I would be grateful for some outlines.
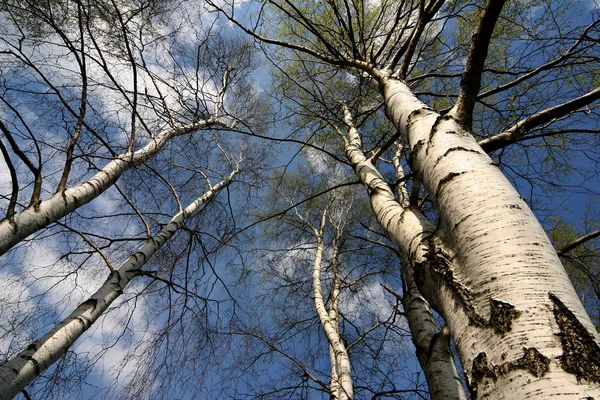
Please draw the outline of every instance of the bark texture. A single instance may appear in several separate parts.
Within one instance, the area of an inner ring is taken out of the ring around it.
[[[179,213],[155,235],[147,240],[143,246],[111,273],[103,285],[87,300],[80,305],[65,319],[40,339],[34,342],[12,359],[0,367],[0,400],[12,399],[32,381],[66,353],[75,342],[108,308],[123,292],[128,283],[138,274],[143,266],[162,245],[168,240],[184,225],[184,221],[202,205],[212,198],[222,189],[230,184],[238,171],[234,171],[229,177],[217,184]]]
[[[431,239],[435,229],[432,223],[416,209],[402,206],[395,198],[391,189],[369,159],[364,155],[358,130],[354,127],[349,110],[345,109],[345,120],[349,128],[350,140],[345,143],[346,155],[357,175],[368,191],[375,215],[391,241],[399,247],[401,251],[408,255],[411,265],[403,265],[409,287],[403,298],[403,305],[421,366],[425,374],[432,400],[466,399],[450,350],[448,332],[438,332],[427,303],[421,295],[414,282],[412,268],[422,268],[431,277],[423,287],[437,303],[445,302],[458,304],[460,300],[453,294],[437,271],[431,269],[428,259],[432,251],[430,247],[436,246]]]
[[[432,400],[466,400],[467,398],[455,366],[450,347],[450,332],[446,326],[439,331],[433,319],[432,313],[427,302],[421,295],[414,280],[410,266],[408,268],[404,268],[407,285],[407,290],[403,296],[402,303],[416,351],[417,357],[426,377],[430,396]]]
[[[600,398],[600,375],[593,375],[599,368],[600,340],[558,258],[546,234],[525,202],[481,148],[467,129],[456,121],[452,114],[442,116],[417,99],[404,83],[396,79],[382,78],[379,83],[386,105],[386,113],[411,150],[413,170],[430,193],[440,219],[439,235],[452,250],[452,254],[441,254],[440,260],[447,259],[442,276],[460,302],[448,302],[441,297],[437,303],[450,328],[474,398],[498,399],[555,398]],[[569,365],[577,363],[572,348],[593,356],[576,368]],[[419,285],[426,284],[426,279],[416,271]]]
[[[313,279],[314,301],[317,314],[329,344],[329,350],[332,363],[332,383],[330,388],[331,398],[337,400],[350,400],[354,399],[353,385],[351,373],[351,366],[348,352],[343,342],[339,332],[336,308],[336,298],[333,298],[332,309],[329,313],[325,307],[322,291],[321,276],[321,268],[324,245],[323,235],[326,222],[327,211],[323,211],[320,228],[314,232],[317,239],[317,247],[313,267]],[[337,291],[335,287],[333,289]]]

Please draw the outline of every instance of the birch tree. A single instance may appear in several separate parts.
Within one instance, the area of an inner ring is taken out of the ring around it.
[[[356,212],[368,205],[358,198],[356,185],[337,187],[335,182],[343,183],[353,176],[315,150],[306,150],[307,161],[296,174],[288,173],[274,181],[274,188],[264,209],[266,216],[273,212],[273,206],[290,210],[265,227],[262,240],[256,244],[256,255],[245,262],[257,270],[248,272],[247,294],[237,297],[242,303],[256,306],[238,316],[232,332],[241,342],[239,346],[245,349],[223,375],[227,382],[237,387],[235,392],[230,388],[224,393],[235,398],[352,398],[380,397],[395,398],[416,398],[426,395],[423,381],[409,364],[410,357],[405,350],[409,344],[407,328],[393,296],[387,294],[382,284],[398,288],[397,260],[380,235],[366,228],[375,222],[368,214]],[[314,195],[332,187],[336,188],[318,196]],[[268,377],[264,383],[257,376]],[[280,366],[274,372],[272,365]]]
[[[288,67],[301,77],[292,76],[285,70],[281,70],[277,80],[283,101],[287,101],[299,125],[320,131],[319,137],[333,137],[337,134],[348,163],[368,192],[375,208],[384,209],[387,215],[400,214],[412,207],[412,211],[428,209],[419,205],[423,200],[419,198],[418,185],[412,186],[413,193],[409,195],[407,183],[409,177],[405,176],[402,164],[403,151],[400,144],[396,142],[396,151],[392,160],[386,160],[395,170],[393,185],[388,184],[380,171],[374,167],[367,153],[373,152],[367,148],[378,145],[370,140],[379,140],[381,131],[391,128],[381,117],[374,117],[379,104],[371,91],[357,91],[342,78],[330,73],[327,68],[307,68],[297,65]],[[438,328],[428,303],[422,296],[416,286],[408,255],[395,250],[402,267],[402,295],[384,285],[387,291],[398,299],[410,330],[418,359],[427,381],[431,398],[466,398],[451,352],[447,327]],[[389,235],[397,241],[401,234],[410,237],[420,234],[417,227],[406,226]],[[341,98],[356,99],[354,107],[364,111],[355,117]],[[354,120],[374,131],[361,136]],[[392,186],[397,188],[396,197]],[[363,146],[363,137],[367,142]],[[376,150],[373,157],[378,157]]]
[[[355,168],[359,175],[372,168],[379,158],[398,138],[409,153],[411,173],[427,192],[436,211],[436,223],[408,207],[397,213],[389,211],[396,197],[384,187],[368,184],[374,213],[392,241],[409,256],[419,290],[446,321],[462,363],[472,397],[484,398],[575,398],[599,396],[600,347],[598,334],[569,280],[553,246],[524,198],[517,192],[488,153],[518,142],[557,135],[598,131],[594,103],[600,95],[595,83],[596,41],[598,21],[594,12],[585,25],[553,19],[557,12],[569,13],[568,5],[543,3],[529,21],[518,17],[523,10],[533,15],[533,4],[519,2],[505,6],[502,0],[466,6],[447,1],[397,2],[345,2],[307,3],[268,1],[263,13],[255,17],[278,24],[286,20],[285,39],[275,37],[268,23],[243,25],[230,11],[229,5],[213,5],[242,29],[264,43],[291,50],[291,54],[317,64],[327,64],[360,77],[367,77],[379,92],[387,116],[398,133],[385,139],[367,163]],[[450,34],[459,44],[443,50],[448,41],[445,35],[456,20],[476,22]],[[501,41],[526,31],[530,33],[502,49]],[[588,127],[566,128],[566,124],[579,122],[586,117]],[[453,62],[463,52],[465,61],[461,72]],[[576,64],[591,75],[573,74]],[[434,95],[443,97],[447,105],[437,106]],[[414,92],[423,87],[426,104]],[[515,107],[515,92],[521,96],[520,108]],[[540,86],[540,82],[562,82],[558,85]],[[498,66],[498,56],[507,55],[503,65]],[[389,193],[382,198],[372,198],[377,192]],[[531,56],[519,56],[526,49]],[[563,90],[575,84],[576,90]],[[536,98],[544,99],[539,107]]]
[[[18,3],[8,2],[3,5],[2,61],[3,65],[2,121],[0,127],[3,134],[2,154],[10,172],[11,194],[6,197],[6,216],[0,223],[0,255],[30,236],[96,198],[114,184],[124,172],[151,159],[173,138],[213,129],[231,129],[249,109],[241,101],[250,94],[240,87],[240,78],[245,77],[250,58],[248,49],[242,43],[225,51],[218,39],[212,40],[212,49],[205,45],[210,32],[195,31],[195,49],[190,52],[181,41],[181,32],[166,25],[157,26],[164,13],[149,6],[124,3],[123,7],[103,2],[61,4],[57,2]],[[225,95],[240,95],[240,103],[226,104]],[[40,113],[32,118],[26,114],[31,108]],[[156,35],[163,35],[164,40],[156,41]],[[187,18],[183,14],[171,18]]]
[[[142,268],[146,263],[160,248],[167,241],[180,229],[184,227],[185,219],[195,212],[224,188],[230,185],[238,170],[234,169],[228,177],[214,185],[210,185],[210,189],[176,214],[158,233],[147,240],[145,244],[129,257],[117,269],[112,269],[107,279],[93,295],[79,306],[64,320],[53,329],[0,367],[0,399],[11,399],[28,385],[32,381],[66,353],[75,342],[107,309],[123,292],[131,280],[143,273]]]
[[[157,389],[150,380],[172,365],[152,360],[138,367],[138,382],[127,381],[118,370],[118,364],[142,355],[168,356],[174,361],[176,353],[169,343],[194,334],[201,350],[203,320],[224,302],[221,291],[227,291],[218,271],[210,271],[213,255],[230,238],[232,229],[231,203],[244,204],[244,194],[229,199],[233,176],[239,170],[235,158],[244,150],[244,177],[235,179],[250,188],[257,173],[257,150],[230,131],[259,132],[255,110],[266,111],[247,81],[253,67],[252,46],[237,37],[220,37],[210,25],[195,24],[201,17],[201,8],[169,9],[167,2],[158,5],[144,2],[8,2],[0,5],[1,39],[0,139],[4,165],[2,205],[5,216],[0,223],[0,251],[3,255],[0,339],[2,397],[11,398],[37,377],[23,393],[44,398],[64,395],[91,376],[99,359],[115,364],[112,372],[116,377],[107,390],[130,390],[138,396]],[[108,331],[106,338],[98,338],[100,350],[78,352],[76,340],[97,321],[91,332]],[[116,338],[131,344],[124,361],[101,358],[118,345],[101,343]],[[132,329],[139,304],[145,304],[148,321]],[[153,350],[143,344],[162,341],[168,343]],[[179,359],[182,369],[200,361]],[[209,216],[197,215],[197,209],[208,207]],[[185,335],[174,328],[187,322]],[[130,306],[116,322],[112,317]],[[176,243],[164,242],[176,233]]]

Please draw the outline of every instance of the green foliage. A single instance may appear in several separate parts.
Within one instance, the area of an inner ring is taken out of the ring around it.
[[[561,260],[590,316],[600,332],[600,237],[586,242],[561,256]],[[583,235],[577,228],[575,223],[568,222],[559,217],[555,217],[555,225],[550,231],[550,236],[557,250],[559,251]],[[596,230],[600,228],[600,224],[596,221],[588,221],[587,228],[591,230]]]

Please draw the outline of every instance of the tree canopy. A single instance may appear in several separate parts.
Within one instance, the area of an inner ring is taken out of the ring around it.
[[[589,1],[328,0],[324,1],[266,0],[262,1],[30,0],[0,4],[0,148],[2,152],[0,244],[0,398],[329,398],[333,399],[600,398],[600,252],[599,105],[600,7]]]

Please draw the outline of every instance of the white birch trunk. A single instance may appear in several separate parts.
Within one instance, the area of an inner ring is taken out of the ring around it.
[[[216,120],[208,120],[177,128],[168,129],[153,137],[147,145],[134,152],[125,153],[112,160],[89,180],[54,195],[48,199],[42,201],[15,214],[10,218],[0,221],[0,255],[5,253],[18,243],[33,233],[47,226],[70,213],[74,210],[90,202],[114,184],[125,171],[143,163],[156,154],[171,138],[187,134],[213,125],[222,126],[226,125]]]
[[[441,297],[437,305],[450,327],[473,397],[490,399],[567,398],[571,399],[600,398],[600,340],[544,231],[524,201],[467,130],[458,124],[451,115],[441,116],[419,101],[402,81],[383,77],[380,82],[388,116],[402,135],[412,154],[413,169],[432,197],[441,222],[440,232],[455,254],[453,262],[439,263],[437,273],[445,279],[445,286],[460,300],[450,303]],[[416,270],[416,279],[420,286],[426,283],[425,271]],[[383,220],[384,226],[392,221]]]
[[[313,267],[313,279],[314,301],[317,313],[330,347],[330,356],[332,359],[332,371],[335,370],[335,377],[332,375],[332,380],[337,377],[337,384],[332,384],[330,393],[332,398],[336,400],[353,400],[354,398],[350,361],[348,353],[336,327],[330,317],[325,307],[322,294],[321,273],[321,266],[324,247],[323,234],[326,221],[327,211],[323,211],[320,228],[314,232],[317,239],[317,247]]]
[[[347,157],[359,178],[368,190],[374,214],[390,239],[395,244],[409,257],[411,266],[404,266],[408,283],[408,291],[404,294],[403,305],[421,366],[425,374],[431,398],[435,400],[466,399],[449,347],[448,339],[438,332],[428,306],[415,286],[411,269],[413,265],[427,264],[427,256],[430,251],[427,242],[435,229],[429,220],[417,210],[410,207],[405,208],[396,200],[391,189],[369,159],[363,153],[359,132],[353,125],[350,113],[346,108],[345,120],[349,127],[350,140],[345,147]],[[458,300],[437,276],[431,276],[425,288],[438,303],[444,302],[453,303]]]
[[[115,270],[109,276],[103,285],[86,301],[81,304],[65,319],[40,339],[36,341],[9,361],[0,367],[0,400],[12,399],[32,381],[66,353],[75,342],[107,309],[123,292],[128,283],[138,274],[143,266],[157,250],[179,230],[184,225],[184,221],[202,205],[212,198],[222,189],[230,184],[237,171],[233,171],[229,177],[210,188],[207,192],[177,214],[154,236],[150,239]]]
[[[328,313],[330,322],[339,336],[339,311],[338,307],[339,301],[340,283],[338,273],[338,265],[337,261],[338,253],[337,242],[334,237],[334,253],[332,258],[333,268],[333,273],[331,289],[331,305]],[[339,368],[334,347],[329,344],[329,351],[331,367],[331,380],[330,389],[331,399],[336,399],[340,398],[340,393],[341,388],[340,383],[340,379],[337,372]]]
[[[412,266],[403,267],[408,289],[403,295],[402,302],[413,342],[416,348],[417,357],[426,377],[431,400],[466,400],[467,398],[454,363],[450,347],[450,331],[445,327],[440,331],[434,322],[432,313],[427,302],[421,295],[417,288],[412,272]]]

